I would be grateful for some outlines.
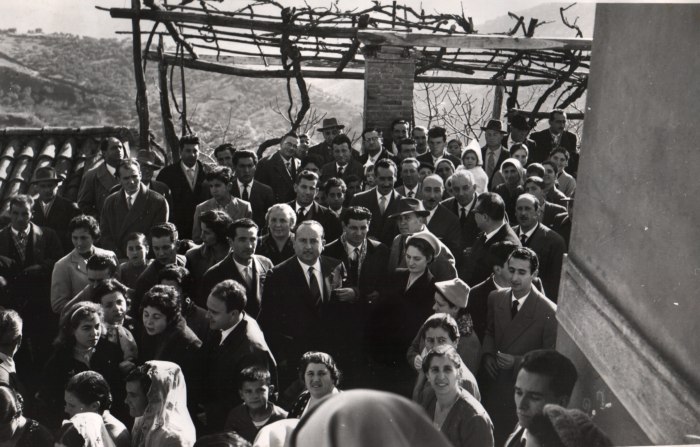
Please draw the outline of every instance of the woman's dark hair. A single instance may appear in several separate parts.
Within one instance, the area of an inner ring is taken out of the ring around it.
[[[123,248],[126,252],[126,248],[128,244],[128,242],[133,241],[138,241],[140,245],[144,245],[148,249],[149,245],[147,237],[143,233],[137,232],[133,232],[128,234],[124,242],[124,246]],[[148,251],[147,249],[146,252]]]
[[[96,304],[101,305],[101,299],[106,295],[117,292],[122,294],[129,307],[130,303],[130,294],[129,296],[130,289],[117,280],[118,279],[110,278],[100,282],[94,290],[92,296],[93,300]]]
[[[229,215],[223,211],[219,210],[209,210],[200,214],[200,222],[213,231],[216,236],[217,242],[223,244],[227,244],[227,228],[233,221]]]
[[[313,363],[325,365],[328,369],[332,380],[335,386],[339,384],[341,377],[341,373],[332,357],[328,353],[313,351],[309,351],[302,355],[299,365],[299,377],[302,383],[304,383],[304,376],[308,365]]]
[[[194,288],[194,283],[193,278],[189,270],[184,267],[179,266],[175,264],[170,264],[166,266],[159,272],[158,277],[159,282],[166,280],[175,281],[182,290],[184,295],[189,297],[193,296]]]
[[[71,378],[66,386],[65,391],[72,393],[82,404],[89,405],[98,401],[98,413],[101,414],[110,408],[112,402],[112,398],[109,385],[100,373],[93,371],[86,371],[76,374]]]
[[[140,307],[140,313],[142,314],[145,308],[150,306],[156,308],[165,315],[168,325],[178,320],[181,315],[181,301],[177,291],[173,286],[159,285],[154,285],[143,297]]]
[[[152,366],[147,364],[143,364],[131,370],[124,379],[124,383],[131,382],[139,382],[141,389],[145,395],[148,395],[152,382],[150,377],[148,373],[151,370]]]
[[[54,343],[56,345],[72,349],[75,344],[75,339],[74,332],[80,325],[83,320],[93,315],[97,315],[102,319],[102,310],[100,305],[92,302],[79,302],[70,307],[62,317],[59,328],[59,333]]]
[[[95,242],[99,238],[101,233],[99,224],[95,218],[91,216],[82,214],[74,217],[69,221],[68,228],[69,234],[71,234],[77,229],[83,229],[87,231]]]
[[[423,372],[427,375],[429,370],[432,359],[438,357],[444,357],[451,361],[455,367],[456,370],[459,371],[463,363],[458,353],[454,347],[450,345],[439,345],[430,350],[423,360],[422,364],[422,368]]]
[[[423,239],[417,238],[410,238],[406,243],[406,248],[412,246],[416,248],[428,259],[428,263],[432,262],[435,253],[433,248],[430,243]]]
[[[454,318],[450,315],[446,313],[437,313],[430,316],[423,324],[419,333],[419,338],[422,339],[425,337],[425,333],[428,329],[441,328],[445,330],[452,341],[455,342],[459,341],[460,335],[458,326]],[[449,306],[455,307],[447,300],[446,300]]]

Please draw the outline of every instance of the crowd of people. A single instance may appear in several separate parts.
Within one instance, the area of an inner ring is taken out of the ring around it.
[[[253,445],[330,446],[534,446],[611,445],[582,412],[566,408],[578,375],[572,362],[554,349],[557,335],[556,309],[563,256],[568,246],[578,161],[577,137],[566,130],[566,112],[553,110],[546,130],[531,134],[527,120],[519,114],[484,124],[485,146],[449,138],[442,127],[423,128],[397,119],[386,141],[377,128],[363,129],[361,147],[355,147],[337,118],[323,119],[322,142],[311,147],[308,135],[284,134],[278,149],[258,160],[258,153],[226,144],[214,148],[215,166],[199,162],[200,142],[195,134],[180,138],[179,161],[166,167],[157,151],[142,150],[129,159],[119,138],[105,138],[100,145],[102,161],[84,173],[76,204],[57,194],[62,180],[50,166],[35,170],[29,193],[10,198],[9,223],[0,234],[0,445],[129,446]]]

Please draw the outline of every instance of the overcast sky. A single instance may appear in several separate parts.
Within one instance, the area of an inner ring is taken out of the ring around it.
[[[0,0],[0,29],[15,27],[20,31],[29,29],[42,28],[45,33],[60,32],[98,37],[114,37],[115,30],[130,30],[130,23],[126,20],[111,19],[108,12],[96,10],[95,6],[127,8],[131,6],[131,0]],[[471,16],[476,25],[505,14],[509,11],[517,11],[527,9],[542,3],[548,3],[547,0],[409,0],[399,1],[418,9],[423,5],[427,13],[436,11],[448,13],[460,13],[463,5],[466,16]],[[372,3],[368,0],[339,0],[340,9],[349,9],[357,7],[365,7]],[[213,3],[221,9],[236,9],[248,4],[249,0],[224,0],[223,4]],[[330,4],[332,0],[307,0],[313,6],[324,6]],[[283,4],[295,5],[304,3],[298,0],[279,0]],[[591,3],[595,0],[582,0],[577,3]],[[390,4],[391,0],[380,0],[385,4]]]

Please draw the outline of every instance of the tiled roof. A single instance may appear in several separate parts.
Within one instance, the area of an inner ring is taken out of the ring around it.
[[[35,170],[41,167],[54,167],[59,175],[65,179],[59,188],[59,195],[72,201],[76,201],[82,174],[100,160],[99,144],[102,139],[114,136],[120,138],[124,143],[126,149],[138,141],[138,131],[132,128],[120,127],[46,127],[42,128],[10,128],[0,129],[0,216],[7,216],[9,206],[9,198],[16,194],[28,193],[33,195],[37,192],[30,189],[30,181]]]

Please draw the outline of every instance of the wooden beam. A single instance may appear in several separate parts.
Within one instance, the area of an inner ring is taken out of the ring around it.
[[[414,47],[438,47],[443,48],[521,50],[578,50],[591,51],[592,39],[577,38],[537,37],[525,38],[497,35],[456,34],[448,35],[372,30],[359,30],[357,34],[360,41],[366,45],[384,45]]]
[[[140,22],[138,18],[140,9],[140,0],[132,0],[132,12],[134,16],[132,20],[133,40],[132,44],[134,71],[137,92],[136,99],[136,107],[139,120],[139,149],[149,149],[149,114],[147,90],[143,68],[142,61]]]
[[[294,73],[280,69],[239,67],[215,62],[209,62],[201,59],[197,60],[187,59],[181,60],[173,55],[165,54],[164,61],[168,64],[179,66],[181,62],[187,68],[217,73],[256,78],[273,78],[286,79],[292,77]],[[452,76],[416,76],[415,82],[460,84],[479,85],[501,85],[510,87],[514,86],[549,85],[552,81],[539,79],[526,79],[515,81],[511,80],[497,81],[498,80]],[[364,72],[345,70],[341,72],[326,70],[302,70],[302,75],[307,78],[364,80]],[[149,60],[159,61],[158,54],[150,51],[144,56]]]
[[[292,35],[302,35],[312,37],[351,38],[355,37],[357,31],[353,28],[337,27],[319,27],[291,25],[286,25],[279,22],[246,19],[212,14],[204,14],[181,12],[145,10],[138,12],[125,8],[110,8],[110,14],[111,18],[128,19],[135,19],[166,22],[168,21],[180,23],[192,23],[235,28],[250,29],[275,33],[281,33],[285,32]]]

